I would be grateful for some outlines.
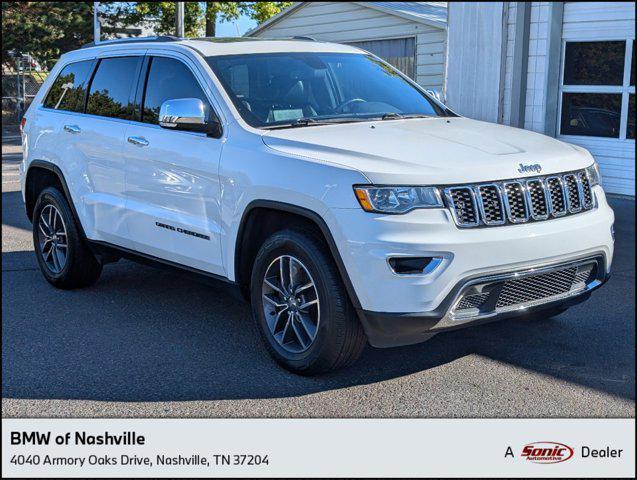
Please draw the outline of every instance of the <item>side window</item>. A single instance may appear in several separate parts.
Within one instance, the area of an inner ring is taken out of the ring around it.
[[[153,57],[150,64],[143,103],[142,121],[146,123],[158,124],[160,108],[163,102],[170,99],[191,98],[200,98],[209,109],[208,100],[191,71],[180,60],[164,57]]]
[[[43,107],[61,110],[79,112],[83,112],[86,90],[86,86],[91,70],[93,64],[93,60],[73,63],[64,67],[54,82],[44,102]]]
[[[86,113],[113,118],[134,119],[134,111],[133,88],[135,84],[137,72],[141,57],[119,57],[113,58],[101,59],[90,86]]]

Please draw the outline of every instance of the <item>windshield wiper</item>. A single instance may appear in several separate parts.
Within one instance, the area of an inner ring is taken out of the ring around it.
[[[342,123],[349,123],[361,121],[365,121],[367,119],[363,119],[351,117],[338,117],[326,119],[317,119],[309,117],[301,118],[289,123],[266,126],[260,127],[266,129],[280,129],[312,126],[325,125],[332,125]]]
[[[392,112],[388,112],[383,114],[380,118],[382,120],[408,119],[421,118],[431,118],[431,115],[419,114],[403,114]]]
[[[385,113],[380,117],[382,121],[383,120],[387,120],[400,119],[404,118],[402,114],[397,113],[393,112],[387,112],[389,113]]]

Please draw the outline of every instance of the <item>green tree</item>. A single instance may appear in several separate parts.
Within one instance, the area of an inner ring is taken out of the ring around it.
[[[277,14],[282,10],[292,5],[295,2],[244,2],[244,13],[245,13],[260,24]]]
[[[2,65],[14,66],[15,62],[11,54],[30,53],[42,66],[51,67],[61,54],[77,48],[93,40],[93,2],[25,2],[11,1],[2,3]],[[185,35],[191,37],[197,37],[203,33],[207,36],[214,36],[217,19],[227,21],[236,20],[242,13],[261,23],[293,3],[291,2],[185,2]],[[102,25],[102,34],[105,39],[113,36],[112,26],[122,27],[147,23],[153,27],[156,34],[175,34],[175,2],[101,2],[100,7],[100,17],[105,20]]]
[[[201,36],[203,30],[205,37],[213,37],[216,33],[216,20],[229,21],[235,20],[242,14],[246,15],[260,23],[268,19],[293,3],[294,2],[185,2],[185,36],[190,37]],[[137,25],[141,23],[145,23],[152,27],[155,33],[159,35],[175,34],[176,7],[175,2],[120,2],[114,9],[112,16],[125,25]]]
[[[108,16],[119,23],[125,26],[146,24],[152,28],[155,34],[160,35],[174,35],[176,30],[176,2],[119,2],[112,6]],[[194,37],[199,36],[203,25],[203,11],[201,2],[185,2],[184,14],[185,34],[188,37]]]
[[[16,65],[10,53],[30,53],[41,65],[50,67],[62,53],[77,48],[93,39],[93,2],[2,2],[2,65]]]

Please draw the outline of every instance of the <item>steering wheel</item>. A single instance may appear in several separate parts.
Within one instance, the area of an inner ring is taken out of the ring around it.
[[[366,102],[367,101],[361,98],[354,98],[346,101],[334,108],[334,112],[337,113],[347,113],[343,110],[347,107],[356,103]]]

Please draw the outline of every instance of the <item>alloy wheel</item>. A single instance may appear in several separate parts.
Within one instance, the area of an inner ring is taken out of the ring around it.
[[[316,338],[320,320],[320,305],[317,288],[313,279],[307,268],[298,258],[288,255],[283,255],[275,259],[267,268],[263,281],[262,290],[264,315],[271,334],[277,343],[286,351],[292,353],[301,353],[310,348]]]
[[[47,267],[53,274],[57,274],[61,272],[66,264],[68,253],[68,240],[66,228],[61,214],[57,208],[51,204],[47,204],[42,210],[38,222],[38,236],[41,255]]]

